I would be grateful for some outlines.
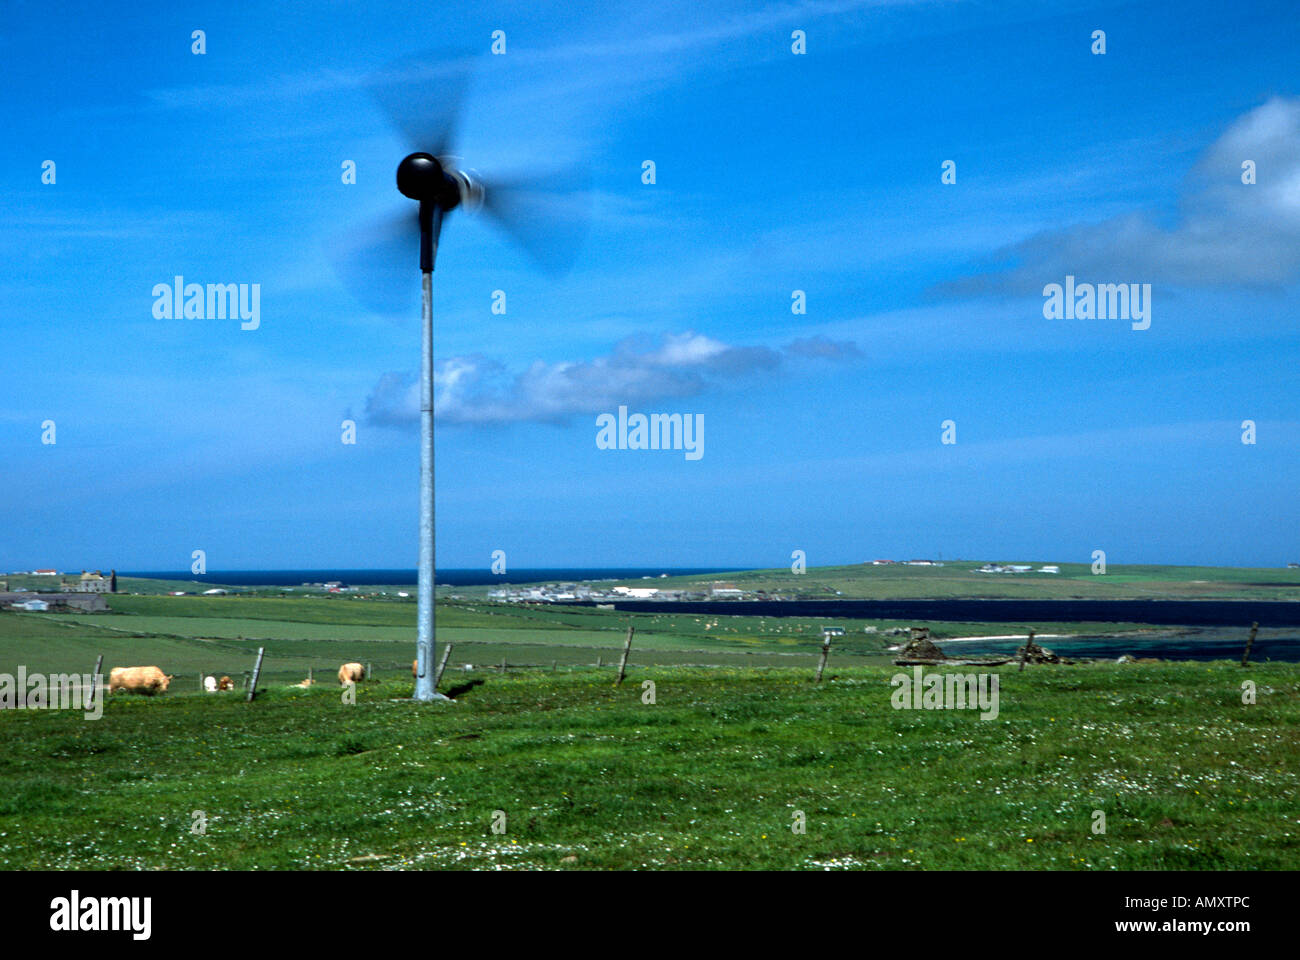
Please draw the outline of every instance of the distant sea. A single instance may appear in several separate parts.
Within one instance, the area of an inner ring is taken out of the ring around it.
[[[188,571],[118,571],[119,576],[254,587],[299,586],[304,583],[342,582],[351,585],[415,585],[419,581],[416,569],[300,569],[296,570],[226,571],[211,571],[201,576]],[[629,567],[625,568],[520,568],[498,575],[485,568],[436,570],[436,579],[439,584],[459,586],[545,582],[573,582],[585,580],[623,580],[647,577],[682,576],[735,572],[737,568],[717,568]]]

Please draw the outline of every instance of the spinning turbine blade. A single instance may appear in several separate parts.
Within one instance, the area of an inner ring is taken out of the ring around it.
[[[361,304],[376,313],[409,317],[420,308],[420,290],[411,283],[411,275],[418,261],[420,246],[418,215],[409,203],[404,205],[335,241],[329,255],[336,274],[347,289]]]
[[[452,153],[455,131],[468,86],[472,58],[462,53],[443,53],[404,58],[391,62],[371,77],[365,86],[391,124],[401,135],[409,150],[428,152],[437,158]]]
[[[549,175],[506,179],[487,178],[483,183],[482,211],[510,236],[542,267],[552,273],[562,273],[572,265],[585,236],[590,213],[590,195],[584,187],[585,177],[582,171],[572,168]]]

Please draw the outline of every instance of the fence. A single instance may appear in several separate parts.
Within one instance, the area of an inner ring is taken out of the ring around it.
[[[438,650],[444,656],[449,645],[455,654],[447,658],[442,679],[444,685],[451,682],[449,677],[482,672],[504,674],[514,671],[572,672],[582,670],[607,670],[617,678],[624,653],[627,661],[621,669],[759,667],[792,668],[814,671],[824,653],[822,643],[791,651],[667,648],[560,643],[545,641],[457,641]],[[310,677],[316,684],[337,684],[338,669],[347,657],[328,657],[316,654],[290,655],[274,653],[275,639],[244,638],[243,642],[265,648],[268,663],[275,656],[276,664],[262,668],[260,687],[292,685]],[[205,677],[230,676],[237,692],[248,691],[255,655],[234,659],[228,651],[200,671],[174,675],[171,691],[202,691]],[[365,669],[366,679],[411,678],[411,660],[374,659],[362,657],[355,658]],[[879,651],[837,648],[833,659],[880,657]]]

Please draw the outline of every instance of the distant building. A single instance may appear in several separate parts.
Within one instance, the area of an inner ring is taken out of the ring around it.
[[[59,576],[59,571],[52,569],[37,569],[32,571],[31,570],[31,575],[38,576]]]
[[[1019,573],[1030,572],[1033,565],[987,563],[981,567],[975,572],[988,573]],[[1045,568],[1044,572],[1059,572],[1059,568],[1051,570]]]
[[[1060,574],[1060,569],[1058,565],[1042,565],[1038,572],[1053,574]]]
[[[104,576],[98,569],[92,573],[83,570],[79,579],[71,581],[64,579],[60,588],[66,592],[91,593],[111,593],[116,592],[116,571],[111,571],[109,576]]]
[[[226,595],[228,591],[221,588],[213,588],[208,590],[203,591],[203,595],[208,596]]]
[[[45,612],[50,609],[50,605],[47,601],[35,598],[12,604],[12,609],[34,612]]]
[[[649,599],[655,597],[659,592],[657,588],[649,587],[635,587],[615,586],[614,592],[621,595],[636,599]]]

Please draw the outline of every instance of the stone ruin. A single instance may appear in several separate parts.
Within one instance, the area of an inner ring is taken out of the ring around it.
[[[1060,663],[1060,658],[1051,650],[1036,643],[1031,632],[1025,644],[1018,648],[1014,660],[1019,661],[1023,658],[1024,662],[1029,664]]]
[[[900,651],[898,660],[929,660],[940,661],[948,659],[947,655],[931,641],[928,627],[911,627],[910,632],[910,638]]]

